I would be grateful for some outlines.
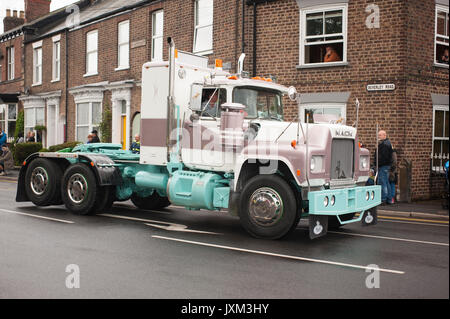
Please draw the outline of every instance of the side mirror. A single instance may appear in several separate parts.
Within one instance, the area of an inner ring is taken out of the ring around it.
[[[202,85],[194,84],[191,87],[191,88],[190,109],[194,111],[201,111],[202,109],[201,101],[202,99],[202,93],[203,87]]]
[[[297,99],[297,91],[295,87],[292,86],[288,88],[288,97],[291,99],[289,100],[296,101]]]

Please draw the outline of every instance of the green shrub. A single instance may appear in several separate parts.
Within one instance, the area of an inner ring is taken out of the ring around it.
[[[23,111],[19,111],[16,122],[16,126],[14,136],[15,136],[15,140],[17,140],[19,133],[24,133],[24,111],[22,110]]]
[[[50,151],[46,148],[42,148],[42,149],[38,151],[40,152],[48,152]]]
[[[13,155],[15,163],[18,166],[22,165],[23,161],[31,154],[39,152],[42,148],[42,143],[20,143],[15,146]]]
[[[65,143],[52,146],[51,145],[48,149],[49,152],[55,152],[68,148],[72,149],[76,146],[81,143],[82,144],[81,142],[67,142]]]

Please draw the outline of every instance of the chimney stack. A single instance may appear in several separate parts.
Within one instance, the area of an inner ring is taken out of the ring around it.
[[[3,19],[4,31],[5,32],[20,26],[24,24],[25,22],[24,18],[19,16],[18,17],[18,12],[17,10],[13,10],[11,15],[11,9],[6,9],[6,17]]]
[[[24,0],[25,2],[25,22],[30,22],[39,18],[49,13],[50,12],[50,8],[51,0]]]

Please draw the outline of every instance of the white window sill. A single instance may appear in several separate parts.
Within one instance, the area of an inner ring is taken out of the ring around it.
[[[129,70],[130,68],[130,66],[125,66],[127,67],[121,67],[115,68],[115,71]]]
[[[213,50],[206,50],[208,51],[195,52],[194,50],[193,54],[198,55],[204,56],[205,55],[210,55],[214,53]]]
[[[446,68],[444,69],[449,69],[449,65],[448,64],[436,63],[435,61],[434,65],[435,67]]]
[[[309,64],[305,65],[297,65],[296,68],[299,69],[307,69],[318,68],[337,67],[347,66],[350,64],[347,62],[338,62],[332,63],[334,62],[330,62],[328,63]]]
[[[83,77],[87,77],[96,76],[98,75],[98,71],[97,73],[89,73],[91,74],[88,73],[83,75]]]
[[[56,80],[52,80],[51,83],[55,83],[60,81],[60,79],[54,79]]]
[[[41,86],[42,84],[42,82],[38,82],[40,83],[34,83],[33,82],[32,87]]]

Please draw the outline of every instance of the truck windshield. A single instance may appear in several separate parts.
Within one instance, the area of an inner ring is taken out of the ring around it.
[[[246,106],[245,112],[246,112],[248,118],[260,118],[277,120],[282,121],[283,119],[283,111],[281,93],[277,91],[260,88],[248,87],[236,87],[233,92],[233,102],[242,104]]]

